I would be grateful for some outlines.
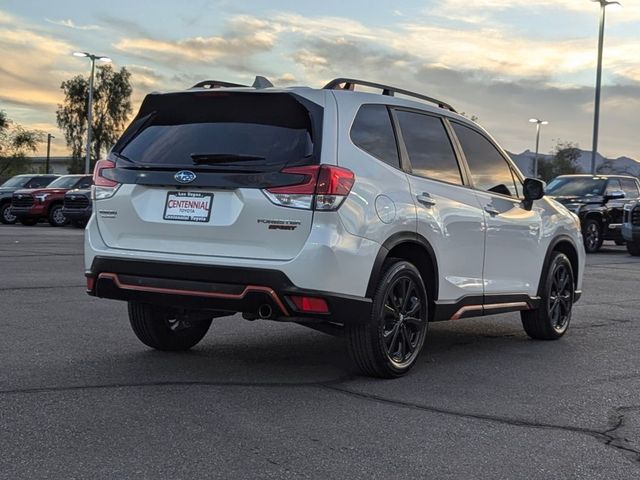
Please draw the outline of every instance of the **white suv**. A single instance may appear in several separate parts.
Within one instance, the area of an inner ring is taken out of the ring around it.
[[[407,372],[415,363],[426,339],[428,322],[520,311],[525,332],[534,339],[557,339],[567,331],[573,304],[580,296],[585,257],[578,218],[555,201],[545,198],[542,181],[524,178],[506,154],[482,128],[458,114],[446,103],[401,89],[350,79],[336,79],[323,88],[274,88],[263,79],[251,88],[211,81],[185,91],[147,95],[136,117],[106,159],[98,162],[94,175],[94,213],[87,227],[85,257],[88,294],[128,301],[130,322],[140,341],[159,350],[186,350],[201,341],[214,318],[241,312],[247,320],[264,319],[297,323],[326,332],[344,335],[355,363],[364,374],[394,378]],[[356,85],[379,90],[382,94],[354,90]]]

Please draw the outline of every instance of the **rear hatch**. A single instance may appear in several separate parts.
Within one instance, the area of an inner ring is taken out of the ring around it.
[[[177,254],[279,260],[292,259],[302,249],[311,229],[313,211],[276,206],[267,198],[262,189],[290,184],[297,176],[280,172],[284,168],[319,164],[323,107],[291,92],[259,91],[196,90],[187,92],[147,95],[139,113],[110,154],[116,168],[108,170],[108,176],[121,185],[113,197],[96,201],[96,217],[102,238],[110,248]]]

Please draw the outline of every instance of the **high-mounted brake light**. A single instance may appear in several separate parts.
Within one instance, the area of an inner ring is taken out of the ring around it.
[[[276,187],[262,190],[271,202],[277,205],[293,208],[329,211],[337,210],[344,201],[350,192],[355,180],[354,173],[345,168],[329,165],[315,165],[311,166],[284,168],[281,173],[294,174],[301,176],[296,182],[290,185]]]
[[[119,183],[109,179],[104,176],[104,171],[115,168],[115,162],[105,159],[96,162],[93,174],[93,184],[92,191],[94,200],[106,199],[112,197],[116,192],[120,185]]]

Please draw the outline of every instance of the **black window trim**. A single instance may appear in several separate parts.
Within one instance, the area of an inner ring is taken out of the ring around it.
[[[516,192],[517,196],[511,196],[492,191],[482,190],[476,187],[473,182],[469,166],[461,144],[456,134],[452,124],[457,124],[461,126],[466,127],[477,133],[487,140],[497,151],[506,162],[510,169],[513,178],[519,180],[521,185],[522,185],[525,179],[513,161],[505,153],[502,148],[497,145],[487,134],[470,124],[453,119],[446,118],[446,123],[450,124],[451,133],[452,133],[459,151],[460,156],[465,166],[469,179],[469,186],[475,191],[497,196],[500,198],[508,199],[512,201],[522,201],[524,198],[519,196],[519,192]]]
[[[453,139],[451,130],[446,117],[435,113],[409,107],[392,105],[387,105],[390,111],[396,134],[401,156],[401,163],[403,170],[407,174],[417,178],[430,180],[452,186],[469,188],[471,185],[466,167],[463,163],[459,152]],[[444,130],[448,137],[461,177],[461,183],[453,183],[437,178],[420,175],[413,172],[409,156],[396,113],[398,111],[404,111],[429,116],[439,119],[443,123]]]

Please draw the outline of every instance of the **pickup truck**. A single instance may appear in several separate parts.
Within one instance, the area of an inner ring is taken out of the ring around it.
[[[91,189],[76,189],[69,191],[65,194],[62,213],[71,223],[75,228],[85,228],[88,221],[92,213]]]
[[[92,183],[92,177],[88,175],[67,175],[59,178],[54,181],[45,188],[28,189],[18,190],[13,193],[11,207],[11,212],[23,225],[30,226],[35,225],[40,219],[47,219],[52,226],[62,226],[66,225],[68,221],[62,212],[64,195],[67,191],[80,188],[85,189],[90,187]]]
[[[12,196],[15,191],[22,189],[29,189],[46,187],[53,181],[58,178],[58,175],[44,174],[22,174],[10,178],[0,186],[0,222],[4,224],[12,224],[16,223],[17,219],[11,212],[11,206]]]
[[[633,256],[640,256],[640,199],[635,202],[625,206],[622,230],[623,239],[625,239],[628,252]]]

